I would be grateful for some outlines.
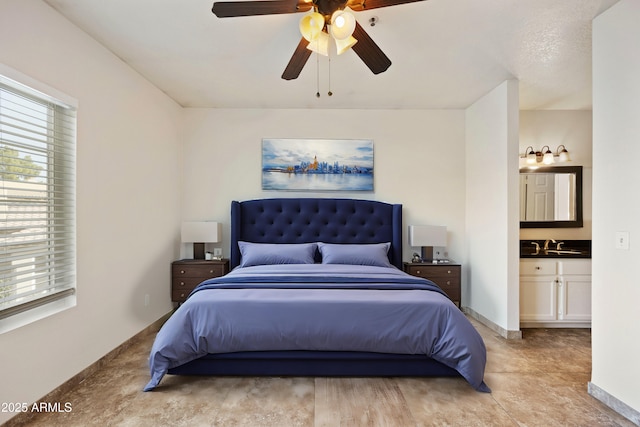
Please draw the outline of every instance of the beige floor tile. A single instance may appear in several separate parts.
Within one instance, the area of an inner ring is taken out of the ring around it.
[[[149,378],[147,362],[153,336],[141,339],[65,395],[61,401],[72,403],[72,412],[40,414],[28,421],[28,427],[123,426],[139,427],[152,426],[225,426],[277,427],[300,426],[316,427],[379,426],[401,427],[415,426],[633,426],[630,422],[587,394],[591,368],[591,339],[589,330],[569,329],[525,329],[522,340],[506,340],[477,322],[472,321],[485,340],[488,353],[485,380],[493,393],[479,393],[461,378],[337,378],[205,377],[166,376],[155,391],[147,393],[141,391]]]

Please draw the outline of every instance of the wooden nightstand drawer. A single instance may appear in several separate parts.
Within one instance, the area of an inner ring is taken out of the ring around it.
[[[171,267],[172,279],[172,287],[171,294],[173,302],[184,302],[193,289],[203,281],[211,278],[223,276],[229,272],[229,260],[182,260],[173,262]]]
[[[226,274],[224,265],[220,264],[202,265],[200,264],[192,265],[181,262],[179,264],[173,263],[172,268],[172,277],[177,278],[181,277],[186,278],[203,278],[218,277]]]
[[[194,288],[189,288],[191,289],[176,290],[172,290],[172,301],[177,302],[184,302],[193,289]]]
[[[438,264],[404,263],[405,272],[411,275],[428,279],[437,284],[447,295],[453,302],[460,306],[461,294],[461,266],[458,264]]]

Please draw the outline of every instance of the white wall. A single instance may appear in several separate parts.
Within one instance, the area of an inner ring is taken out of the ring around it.
[[[557,166],[583,166],[583,228],[526,228],[520,230],[520,239],[545,239],[549,238],[558,239],[585,240],[591,239],[592,219],[592,110],[536,110],[536,111],[520,111],[519,154],[523,154],[528,146],[532,146],[535,150],[539,150],[545,145],[549,145],[554,152],[559,145],[563,144],[571,154],[571,162]]]
[[[636,0],[623,0],[595,19],[593,30],[593,113],[594,138],[593,143],[593,259],[592,384],[636,411],[635,423],[640,423],[640,364],[637,359],[640,354],[640,317],[638,309],[640,298],[640,287],[638,283],[638,262],[640,255],[640,212],[638,160],[640,155],[640,57],[634,43],[640,39],[640,3]],[[615,234],[618,230],[630,232],[630,250],[615,249]]]
[[[77,178],[78,264],[77,306],[48,318],[0,335],[0,402],[34,402],[166,313],[171,309],[169,264],[177,257],[180,216],[180,165],[179,128],[181,108],[100,45],[39,0],[1,0],[0,5],[0,62],[78,100]],[[14,414],[0,413],[0,424]],[[150,295],[150,306],[144,306],[144,294]]]
[[[406,243],[406,226],[413,224],[447,225],[449,241],[449,256],[456,261],[464,262],[464,112],[459,110],[433,111],[385,110],[235,110],[187,109],[185,113],[183,217],[187,220],[217,220],[223,222],[223,249],[225,257],[229,255],[230,201],[267,197],[354,197],[404,204],[404,259],[409,261],[412,251]],[[351,193],[334,192],[316,193],[261,191],[261,142],[263,137],[292,138],[369,138],[374,140],[374,193]]]
[[[501,328],[508,334],[519,329],[519,304],[518,259],[519,255],[518,174],[518,81],[511,80],[505,82],[466,109],[466,245],[468,252],[468,287],[463,290],[463,303]]]

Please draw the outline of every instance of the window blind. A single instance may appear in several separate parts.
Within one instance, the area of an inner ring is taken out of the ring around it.
[[[0,76],[0,319],[58,300],[75,292],[76,280],[75,161],[76,109],[39,92]]]

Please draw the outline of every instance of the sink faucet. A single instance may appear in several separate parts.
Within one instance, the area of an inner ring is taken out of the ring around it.
[[[546,252],[549,248],[549,243],[554,243],[555,245],[556,241],[553,239],[547,239],[544,244],[544,249]]]

